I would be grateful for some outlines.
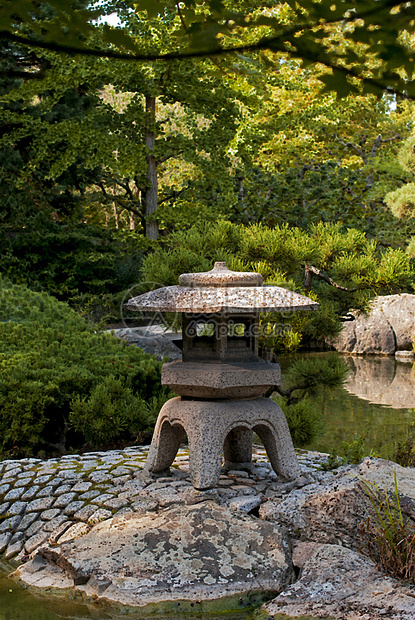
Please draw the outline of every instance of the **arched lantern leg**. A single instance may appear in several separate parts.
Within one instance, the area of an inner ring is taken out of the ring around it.
[[[251,462],[252,456],[252,439],[253,433],[251,429],[241,426],[232,429],[227,435],[225,439],[223,448],[225,463],[225,468],[231,468],[232,464],[245,463]]]
[[[180,423],[172,424],[169,420],[168,411],[172,402],[170,399],[163,407],[160,412],[154,432],[145,467],[145,471],[156,473],[163,471],[169,468],[173,462],[179,449],[185,435],[185,430]]]

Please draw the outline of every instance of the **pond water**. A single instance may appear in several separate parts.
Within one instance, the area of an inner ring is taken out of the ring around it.
[[[10,566],[0,563],[0,620],[144,620],[192,620],[268,620],[269,615],[259,610],[249,609],[237,613],[207,614],[183,614],[179,616],[162,614],[157,616],[138,614],[113,614],[98,607],[81,605],[73,602],[46,596],[39,597],[34,595],[6,577],[10,570]],[[283,614],[278,614],[273,619],[278,620],[288,620],[287,616]],[[310,616],[297,617],[297,620],[320,620]]]
[[[393,447],[397,440],[405,439],[408,426],[415,421],[415,371],[412,364],[398,362],[392,357],[361,357],[343,356],[350,369],[346,386],[332,390],[322,390],[315,400],[323,414],[326,426],[326,433],[307,448],[327,452],[337,449],[343,441],[351,442],[365,433],[367,454],[372,451],[380,456],[387,457],[393,453]],[[117,620],[122,617],[132,620],[163,620],[166,615],[156,617],[140,614],[131,614],[120,616],[95,607],[82,605],[60,599],[35,596],[6,577],[11,567],[0,563],[0,620],[58,620],[62,619],[97,620]],[[189,620],[203,619],[208,620],[262,620],[263,616],[255,614],[251,608],[235,613],[212,615],[201,614],[180,616]],[[290,357],[279,360],[283,371],[294,359]],[[179,620],[179,618],[169,615],[169,620]],[[281,615],[275,620],[283,620],[287,616]],[[310,616],[302,620],[315,620]],[[311,354],[323,356],[328,354]]]
[[[136,613],[122,614],[101,609],[92,605],[84,605],[49,596],[36,596],[6,576],[12,571],[10,566],[0,562],[0,620],[129,620],[178,620],[197,620],[201,619],[218,620],[253,620],[254,609],[247,609],[237,613],[230,613],[218,615],[214,614],[183,614],[179,616],[171,615],[153,615]]]
[[[156,614],[142,613],[122,613],[105,609],[93,604],[86,605],[48,595],[36,596],[7,576],[14,569],[11,565],[0,561],[0,620],[167,620],[218,620],[268,620],[268,615],[258,610],[262,603],[276,595],[266,597],[258,596],[254,607],[245,608],[237,612],[217,613],[182,613],[178,615],[169,609],[169,613]],[[286,620],[287,616],[283,615],[277,615],[274,620]],[[308,616],[302,620],[319,620]],[[242,597],[238,600],[242,603]]]
[[[365,448],[367,453],[386,458],[392,456],[395,443],[406,438],[408,427],[415,422],[415,364],[404,362],[397,362],[393,356],[356,356],[338,355],[345,360],[350,369],[345,386],[331,390],[323,389],[314,399],[318,409],[322,412],[326,428],[325,433],[306,448],[326,452],[335,451],[343,441],[351,442],[365,435]],[[282,371],[296,358],[291,356],[279,359]],[[328,356],[327,352],[307,355]]]
[[[12,567],[5,563],[0,563],[0,620],[59,620],[62,618],[82,618],[86,620],[89,618],[93,618],[86,607],[76,606],[71,603],[60,602],[56,605],[56,601],[47,597],[38,597],[33,595],[27,590],[23,588],[6,576],[11,572]],[[102,616],[103,620],[107,616]]]

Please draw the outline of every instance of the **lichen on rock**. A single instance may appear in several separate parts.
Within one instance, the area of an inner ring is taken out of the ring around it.
[[[206,501],[200,504],[180,506],[142,515],[129,514],[107,520],[97,525],[87,534],[61,545],[41,547],[36,557],[18,569],[19,576],[29,585],[36,586],[40,570],[43,588],[47,583],[52,590],[75,590],[87,599],[104,597],[106,602],[136,607],[167,601],[184,600],[196,601],[200,599],[209,600],[251,592],[280,591],[293,580],[293,571],[287,538],[277,525],[231,510],[212,501]]]

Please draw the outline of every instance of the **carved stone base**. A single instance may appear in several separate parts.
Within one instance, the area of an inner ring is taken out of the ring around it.
[[[207,401],[183,400],[180,396],[170,400],[162,407],[157,420],[145,468],[149,472],[160,472],[170,467],[176,455],[185,434],[187,434],[189,445],[189,467],[192,484],[197,489],[211,488],[218,483],[222,464],[222,453],[227,462],[239,463],[251,461],[252,449],[252,431],[256,432],[262,441],[274,471],[284,480],[291,480],[301,475],[286,419],[280,407],[269,398],[261,398],[238,400],[211,400]]]

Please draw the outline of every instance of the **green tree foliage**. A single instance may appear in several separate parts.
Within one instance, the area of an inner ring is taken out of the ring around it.
[[[392,191],[386,194],[385,201],[392,212],[396,217],[401,219],[402,224],[413,221],[415,216],[415,182],[412,181],[415,171],[415,158],[414,154],[415,142],[415,135],[411,134],[403,143],[398,154],[398,159],[399,163],[408,176],[401,180],[408,181]],[[412,235],[407,249],[408,253],[411,257],[415,256],[414,248],[415,246],[415,236]]]
[[[128,213],[127,226],[152,238],[157,237],[157,218],[161,227],[176,217],[177,207],[193,202],[197,214],[201,194],[205,202],[210,201],[211,217],[222,215],[229,202],[221,177],[229,177],[228,143],[234,137],[238,110],[235,101],[235,93],[209,61],[188,61],[145,65],[85,59],[62,58],[49,52],[41,52],[42,60],[49,65],[44,80],[20,82],[3,95],[0,115],[5,128],[0,143],[10,161],[10,152],[19,159],[10,174],[10,187],[6,195],[25,195],[29,186],[34,192],[28,194],[29,205],[34,202],[42,209],[49,207],[51,217],[59,221],[87,219],[101,226],[109,225],[112,218],[116,227],[122,227],[122,218]],[[134,35],[144,48],[164,49],[171,36],[171,20],[145,20],[128,12],[125,17],[125,28]],[[164,213],[157,217],[158,204],[164,205]],[[24,158],[20,157],[22,145],[27,146]],[[18,112],[11,110],[16,101],[20,104]],[[63,205],[52,199],[56,193]],[[22,220],[13,219],[13,224],[22,225]]]
[[[415,183],[408,183],[393,191],[388,193],[386,197],[387,204],[394,214],[399,218],[404,218],[413,217],[415,213]]]
[[[137,283],[143,258],[149,245],[145,238],[126,231],[107,230],[85,224],[64,226],[48,221],[45,216],[32,219],[32,229],[12,232],[4,230],[0,234],[0,272],[12,282],[29,286],[32,290],[45,291],[62,301],[66,301],[92,321],[118,322],[120,318],[120,306],[125,290]]]
[[[220,217],[245,222],[262,221],[271,225],[285,221],[306,226],[311,222],[341,220],[350,226],[362,225],[366,232],[389,243],[402,243],[412,232],[411,225],[399,237],[395,221],[381,201],[403,171],[394,169],[394,147],[410,126],[408,105],[399,104],[399,113],[390,114],[391,95],[379,102],[352,87],[348,97],[340,102],[331,93],[321,94],[321,80],[327,78],[327,66],[304,63],[296,55],[268,49],[254,54],[196,60],[185,58],[143,63],[106,59],[97,52],[114,51],[109,45],[139,49],[149,57],[159,57],[175,47],[183,51],[187,45],[229,45],[232,39],[242,44],[267,37],[278,21],[282,30],[291,26],[309,29],[317,15],[321,23],[318,39],[323,47],[340,58],[358,29],[354,14],[340,25],[338,11],[348,10],[344,1],[330,8],[330,25],[324,26],[325,10],[310,3],[302,9],[277,2],[239,3],[237,20],[235,3],[179,5],[171,2],[139,4],[108,2],[96,8],[102,13],[115,11],[120,21],[118,29],[86,22],[75,36],[86,53],[96,46],[94,58],[63,56],[41,47],[33,48],[6,37],[4,71],[10,70],[10,60],[24,68],[27,58],[33,75],[40,74],[42,80],[9,81],[2,103],[4,169],[3,216],[8,225],[28,226],[26,220],[39,210],[62,222],[85,219],[100,226],[130,227],[156,238],[158,226],[164,232]],[[65,41],[70,19],[85,20],[87,15],[79,5],[50,2],[48,14],[33,6],[32,27],[35,41],[57,41],[60,27]],[[29,32],[26,20],[33,4],[28,0],[20,13],[16,5],[16,27]],[[409,14],[400,7],[392,21],[400,29]],[[393,8],[377,5],[376,21]],[[362,8],[370,20],[369,3]],[[232,27],[225,19],[236,18]]]
[[[213,225],[194,227],[187,231],[174,233],[167,238],[163,247],[158,248],[143,261],[143,280],[168,285],[176,284],[181,273],[210,270],[214,261],[226,261],[229,269],[261,272],[266,283],[288,287],[308,295],[320,303],[319,312],[265,315],[264,322],[288,328],[286,339],[291,340],[293,331],[302,336],[304,345],[311,341],[323,343],[325,339],[335,336],[341,328],[340,318],[352,309],[364,308],[370,298],[377,294],[383,294],[412,289],[413,273],[409,259],[403,250],[389,248],[381,251],[374,240],[368,240],[364,233],[354,229],[343,231],[340,225],[319,223],[314,225],[307,231],[285,225],[270,229],[260,224],[245,226],[223,221]],[[285,332],[278,329],[274,347],[283,345],[277,335]],[[315,267],[319,272],[313,276],[310,267]],[[270,336],[266,336],[267,341],[272,343],[273,330]]]
[[[381,0],[367,0],[357,3],[353,0],[336,0],[330,4],[311,0],[298,0],[294,2],[266,1],[195,0],[151,2],[144,0],[103,2],[91,2],[88,10],[79,10],[79,5],[58,0],[48,0],[53,14],[47,24],[33,23],[42,11],[42,5],[32,0],[7,0],[1,5],[0,20],[3,29],[2,35],[15,42],[30,42],[33,47],[90,56],[127,58],[131,61],[221,55],[232,52],[237,54],[270,50],[300,59],[304,64],[321,63],[326,69],[320,79],[328,90],[336,90],[342,97],[357,89],[354,79],[360,80],[366,92],[382,92],[387,87],[414,95],[412,79],[413,63],[410,38],[413,33],[414,6],[412,2]],[[102,44],[97,46],[92,18],[114,10],[144,12],[149,19],[175,15],[175,26],[168,51],[143,50],[135,37],[116,28],[104,27]],[[31,26],[28,34],[21,29],[21,24]]]
[[[409,182],[390,192],[386,195],[385,199],[389,207],[397,217],[405,219],[414,217],[415,213],[415,182]],[[415,158],[414,154],[415,140],[415,136],[411,135],[402,145],[398,156],[399,162],[404,170],[409,174],[409,181],[411,181],[415,172]]]
[[[411,220],[402,225],[384,204],[384,195],[408,176],[396,159],[401,142],[409,133],[412,127],[413,107],[412,102],[404,101],[396,103],[390,95],[378,100],[371,95],[352,94],[338,101],[333,93],[321,94],[318,78],[320,74],[319,68],[301,68],[299,61],[285,61],[276,66],[261,70],[258,78],[242,78],[246,89],[249,83],[254,91],[243,106],[242,119],[235,139],[232,143],[237,180],[238,202],[236,213],[230,213],[230,219],[247,223],[260,221],[271,226],[284,222],[303,227],[319,221],[340,221],[346,226],[360,229],[386,244],[403,245],[414,230],[415,221]]]
[[[104,440],[120,442],[142,441],[150,432],[156,415],[167,393],[160,385],[160,363],[135,347],[127,347],[111,335],[97,333],[75,312],[65,304],[44,293],[33,292],[23,286],[9,284],[2,277],[0,285],[0,455],[5,456],[26,456],[40,453],[61,452],[71,448],[78,449],[87,443],[91,446],[101,445]]]
[[[0,166],[1,173],[0,221],[4,227],[11,229],[18,227],[30,227],[30,219],[41,213],[59,220],[79,219],[81,199],[87,177],[79,152],[75,161],[58,175],[54,183],[48,176],[48,163],[44,161],[40,166],[32,166],[27,175],[22,175],[22,170],[27,170],[38,150],[36,133],[40,131],[44,122],[54,126],[80,122],[84,113],[92,103],[92,99],[86,91],[85,84],[71,84],[67,81],[64,89],[57,90],[51,81],[45,88],[32,92],[27,97],[16,94],[23,85],[22,73],[33,74],[51,70],[53,66],[53,56],[36,52],[6,39],[1,39],[0,54]],[[38,22],[32,19],[34,26],[49,23],[55,13],[49,5],[42,3],[37,14]],[[59,156],[60,145],[49,144],[49,160]],[[78,9],[86,4],[86,0],[77,0],[72,5]],[[18,27],[23,31],[28,32],[28,25],[17,20]],[[54,102],[47,105],[50,100]]]

